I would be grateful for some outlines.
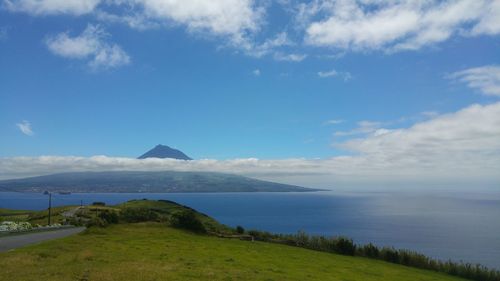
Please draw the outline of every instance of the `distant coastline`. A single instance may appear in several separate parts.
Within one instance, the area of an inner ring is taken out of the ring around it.
[[[63,173],[33,177],[0,181],[0,191],[19,192],[46,192],[95,193],[208,193],[231,192],[313,192],[322,190],[255,179],[238,175],[209,172],[185,172],[171,171],[149,172],[127,171],[114,171],[110,172],[83,172]]]

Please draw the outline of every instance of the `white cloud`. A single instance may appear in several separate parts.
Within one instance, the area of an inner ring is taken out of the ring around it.
[[[317,0],[307,4],[300,4],[298,11],[298,21],[303,23],[306,28],[306,42],[312,45],[332,47],[339,49],[354,50],[377,50],[382,49],[388,51],[413,50],[444,41],[455,35],[468,36],[475,36],[484,34],[495,35],[500,33],[500,6],[499,1],[483,0],[459,0],[439,1],[435,0],[421,1],[406,0],[400,1],[352,0],[334,1],[330,0]]]
[[[307,58],[307,55],[305,54],[295,54],[293,53],[289,54],[285,54],[281,52],[277,52],[274,54],[274,58],[279,61],[299,62],[300,62]]]
[[[159,21],[186,26],[189,31],[199,33],[207,33],[218,36],[228,36],[231,44],[238,46],[248,44],[247,37],[260,29],[264,13],[264,9],[256,5],[253,0],[171,0],[167,1],[157,0],[130,0],[123,1],[135,7],[141,7],[145,16]]]
[[[488,66],[476,67],[453,73],[450,78],[458,80],[467,84],[471,88],[479,90],[482,93],[486,95],[496,96],[500,96],[500,66],[494,65],[490,65]]]
[[[136,13],[119,15],[101,10],[96,10],[94,14],[99,21],[110,23],[115,23],[124,24],[128,26],[133,29],[141,31],[161,27],[162,24],[152,19],[141,13]]]
[[[93,12],[98,5],[102,1],[98,0],[3,0],[4,7],[9,10],[13,12],[23,12],[35,15],[69,14],[76,15],[80,15],[87,14]]]
[[[34,134],[33,129],[32,131],[31,123],[28,121],[25,120],[20,123],[17,123],[16,125],[20,131],[24,134],[28,136],[33,136]]]
[[[275,38],[266,40],[260,45],[256,43],[255,34],[259,32],[265,21],[265,5],[260,5],[254,0],[125,0],[0,0],[4,8],[12,12],[25,12],[36,16],[66,14],[75,15],[82,15],[89,14],[95,16],[98,20],[116,23],[122,23],[139,30],[160,27],[184,27],[189,32],[201,37],[217,37],[219,45],[234,47],[242,50],[247,54],[259,57],[270,52],[274,48],[288,44],[286,33],[281,33]]]
[[[500,170],[500,102],[489,105],[472,105],[454,113],[441,115],[435,118],[419,123],[407,128],[388,130],[380,134],[379,129],[367,137],[346,141],[338,146],[355,152],[365,161],[371,162],[376,167],[397,173],[415,174],[420,173],[428,173],[436,176],[440,173],[449,176],[465,173],[471,175],[488,174],[493,175],[495,170]]]
[[[405,128],[387,130],[372,122],[361,122],[359,127],[372,128],[367,135],[335,145],[353,152],[353,155],[339,156],[328,159],[305,159],[301,158],[274,160],[265,160],[252,158],[244,159],[219,160],[207,159],[188,161],[169,159],[137,159],[100,156],[88,157],[65,157],[53,156],[0,158],[0,178],[9,178],[72,171],[100,171],[129,170],[152,171],[172,170],[183,171],[209,171],[234,173],[283,182],[322,187],[331,187],[337,183],[350,184],[384,184],[394,182],[406,185],[418,183],[458,183],[500,182],[500,106],[500,102],[488,105],[472,105],[456,112],[441,115]]]
[[[258,69],[256,69],[252,71],[253,75],[258,76],[262,75],[261,74],[261,71]]]
[[[425,117],[430,118],[435,117],[439,115],[439,112],[433,111],[424,111],[419,114]]]
[[[479,35],[483,34],[494,35],[498,34],[500,31],[500,1],[496,0],[492,0],[487,13],[480,19],[479,23],[474,26],[472,30],[472,35]]]
[[[258,57],[262,57],[266,55],[272,54],[274,59],[278,61],[300,62],[307,58],[307,54],[288,53],[284,53],[278,49],[289,46],[293,46],[296,44],[290,40],[286,32],[280,32],[274,37],[266,39],[263,43],[259,44],[253,43],[248,41],[240,47],[244,48],[245,53],[251,56]]]
[[[340,77],[345,81],[352,79],[352,75],[348,72],[339,72],[334,69],[333,69],[329,71],[320,71],[317,73],[320,78],[339,77]]]
[[[69,36],[68,33],[61,33],[55,36],[49,37],[46,41],[47,46],[52,53],[66,58],[87,60],[90,67],[94,69],[106,68],[113,68],[125,65],[130,63],[130,58],[126,52],[121,47],[116,44],[106,42],[107,34],[98,26],[92,25],[88,25],[86,29],[79,36],[73,37]]]
[[[496,0],[433,0],[417,1],[413,0],[391,1],[369,0],[313,0],[306,3],[292,4],[292,1],[280,1],[281,6],[286,7],[286,13],[295,15],[294,28],[296,35],[310,45],[332,47],[341,54],[349,50],[383,50],[390,52],[415,49],[445,41],[454,36],[498,35],[500,31],[500,2]],[[248,55],[259,57],[271,54],[276,60],[289,61],[301,61],[308,56],[299,51],[289,52],[282,47],[294,45],[285,31],[267,39],[260,39],[259,33],[267,23],[266,18],[266,10],[270,5],[269,1],[249,0],[51,0],[0,0],[4,8],[12,12],[24,12],[37,16],[68,14],[73,15],[92,15],[98,20],[125,24],[133,28],[141,30],[151,28],[180,26],[200,37],[216,38],[219,46],[235,48]]]
[[[340,119],[331,119],[333,120],[329,120],[324,123],[326,125],[335,125],[340,124],[345,122],[344,120]]]
[[[364,134],[373,133],[380,129],[383,124],[381,122],[369,121],[365,120],[357,123],[357,127],[351,130],[347,131],[338,131],[334,133],[334,136],[348,136]]]
[[[294,43],[288,38],[288,34],[285,32],[280,32],[275,36],[271,38],[266,39],[263,43],[259,44],[251,42],[247,40],[240,46],[244,50],[246,54],[259,58],[269,54],[275,52],[275,50],[281,47],[294,45]]]
[[[332,71],[321,72],[323,71],[318,72],[318,76],[321,78],[334,77],[338,75],[338,72],[335,70],[330,70]]]
[[[8,27],[4,26],[3,26],[1,27],[0,28],[0,41],[6,40],[8,37]]]

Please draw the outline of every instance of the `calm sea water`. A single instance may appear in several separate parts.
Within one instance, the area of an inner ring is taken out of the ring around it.
[[[232,226],[241,225],[247,229],[256,229],[282,233],[294,233],[300,230],[313,234],[350,236],[358,243],[371,242],[381,246],[385,245],[415,250],[436,258],[477,263],[500,269],[500,191],[487,191],[470,193],[458,192],[326,192],[300,193],[225,193],[199,194],[153,194],[143,193],[137,194],[95,193],[63,195],[54,195],[53,206],[84,203],[89,204],[95,201],[103,201],[110,205],[133,199],[166,199],[190,206],[211,216],[223,223]],[[40,210],[47,207],[48,197],[41,194],[0,192],[0,208]]]

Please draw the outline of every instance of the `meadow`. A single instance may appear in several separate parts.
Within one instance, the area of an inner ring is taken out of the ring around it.
[[[183,230],[171,228],[162,223],[140,223],[111,225],[105,228],[90,228],[81,234],[26,247],[9,252],[0,254],[1,280],[15,281],[20,280],[153,280],[345,280],[421,280],[464,280],[451,276],[431,271],[416,269],[365,258],[339,255],[272,243],[244,241],[196,234]]]

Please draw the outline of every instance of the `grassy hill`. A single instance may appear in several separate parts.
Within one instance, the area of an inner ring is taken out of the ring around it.
[[[65,206],[53,207],[51,213],[51,223],[65,224],[67,222],[74,223],[79,220],[83,224],[88,221],[94,219],[100,214],[104,212],[114,212],[118,214],[122,213],[127,210],[134,210],[141,209],[151,211],[154,215],[154,221],[167,222],[170,220],[172,215],[184,211],[189,210],[193,212],[199,221],[201,221],[207,231],[220,234],[234,234],[235,230],[220,223],[214,219],[187,206],[182,205],[172,201],[164,200],[149,200],[144,199],[140,200],[131,200],[127,202],[116,205],[107,206],[99,205],[91,205],[82,207],[78,206]],[[48,221],[48,210],[37,211],[0,209],[0,221],[30,222],[33,225],[46,225]],[[66,214],[74,210],[74,220]]]
[[[421,270],[370,259],[325,253],[283,245],[260,242],[243,241],[196,234],[168,227],[161,223],[114,224],[106,228],[92,228],[81,234],[20,249],[0,255],[1,280],[62,280],[117,280],[121,281],[132,280],[299,280],[398,280],[402,281],[463,280],[431,271]]]

